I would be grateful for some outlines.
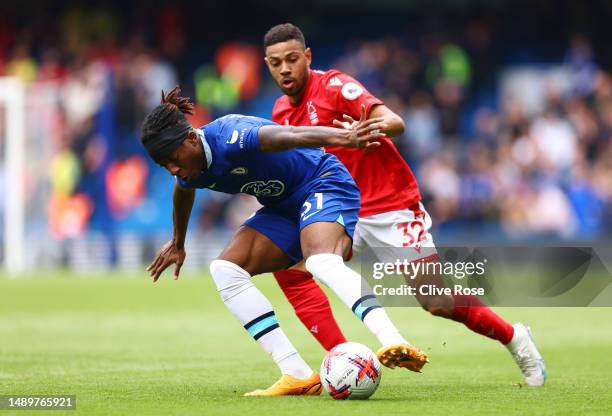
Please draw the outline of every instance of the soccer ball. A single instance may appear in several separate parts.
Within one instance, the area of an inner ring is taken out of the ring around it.
[[[381,374],[381,364],[375,354],[367,346],[354,342],[348,342],[337,345],[328,352],[322,363],[320,373],[323,389],[335,399],[368,399],[376,390],[380,382]]]

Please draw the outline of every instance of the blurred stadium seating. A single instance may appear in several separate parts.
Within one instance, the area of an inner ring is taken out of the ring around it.
[[[612,37],[612,3],[604,1],[582,2],[545,0],[531,1],[368,1],[316,0],[297,5],[268,1],[183,2],[97,1],[79,6],[67,1],[48,2],[28,0],[0,5],[0,76],[17,76],[27,87],[27,169],[25,174],[28,256],[29,265],[107,266],[138,267],[171,232],[171,177],[146,159],[138,141],[140,124],[145,114],[158,103],[160,90],[178,85],[199,104],[192,122],[203,124],[220,115],[236,112],[268,117],[278,92],[264,66],[261,40],[268,27],[288,20],[302,27],[314,54],[313,68],[338,68],[352,75],[404,117],[408,131],[395,142],[418,177],[426,206],[434,220],[436,241],[454,243],[572,241],[590,242],[609,238],[612,227],[612,53],[607,41]],[[231,232],[258,206],[252,198],[200,191],[190,230],[190,265],[203,264],[216,254]],[[5,181],[3,157],[0,162],[0,213],[11,194],[11,184]],[[0,150],[5,146],[4,122],[0,122]]]

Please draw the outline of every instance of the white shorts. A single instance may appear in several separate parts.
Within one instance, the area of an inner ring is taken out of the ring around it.
[[[366,217],[360,217],[357,224],[353,239],[353,252],[360,253],[367,247],[374,248],[379,257],[387,257],[391,258],[380,258],[381,261],[392,261],[397,255],[398,250],[389,250],[386,256],[384,248],[393,248],[412,247],[418,249],[426,247],[421,258],[431,256],[435,251],[435,245],[430,230],[432,223],[431,218],[420,202],[419,209],[415,210],[407,209],[382,213]]]

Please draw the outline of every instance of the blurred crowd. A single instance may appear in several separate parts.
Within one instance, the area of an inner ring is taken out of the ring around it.
[[[86,11],[78,8],[67,10],[47,39],[43,39],[35,27],[20,27],[0,15],[0,76],[17,76],[27,87],[27,165],[26,177],[27,203],[34,212],[41,193],[47,196],[40,214],[48,216],[48,225],[53,236],[59,239],[78,237],[92,229],[111,235],[122,229],[117,225],[145,203],[150,192],[150,165],[144,156],[139,140],[139,127],[146,113],[159,103],[161,89],[170,89],[179,83],[176,66],[172,61],[181,51],[181,39],[184,35],[180,20],[171,6],[162,11],[156,30],[161,35],[154,48],[145,36],[145,32],[136,30],[125,39],[118,37],[118,16],[103,10]],[[200,106],[194,121],[202,123],[209,120]],[[48,184],[39,180],[49,176]],[[145,218],[142,225],[149,223]]]
[[[521,84],[511,65],[498,58],[496,44],[487,25],[472,21],[465,24],[459,37],[438,30],[408,39],[402,33],[377,40],[340,42],[341,53],[329,60],[317,60],[317,53],[324,55],[325,43],[312,44],[316,68],[335,67],[354,76],[404,118],[408,130],[394,141],[418,178],[425,203],[440,234],[471,239],[501,238],[520,239],[548,238],[580,240],[602,238],[612,227],[612,146],[612,74],[601,68],[588,38],[580,35],[564,40],[565,55],[545,65],[557,72],[541,71],[538,61],[522,67],[528,72],[533,69],[532,83]],[[46,42],[33,29],[18,27],[0,15],[0,76],[18,76],[28,87],[28,149],[39,149],[40,159],[30,155],[29,202],[48,194],[43,205],[52,234],[59,239],[81,236],[89,230],[101,230],[112,238],[123,231],[147,234],[158,228],[169,229],[171,178],[146,158],[138,140],[140,124],[145,114],[159,102],[159,91],[180,83],[198,104],[193,124],[202,124],[226,112],[248,112],[268,118],[277,92],[264,69],[259,35],[249,42],[219,44],[205,57],[188,49],[184,9],[170,4],[160,11],[152,29],[120,33],[118,16],[102,11],[66,10],[54,36]],[[205,191],[196,205],[194,220],[201,231],[233,229],[258,206],[254,200],[245,196],[232,197]]]
[[[405,135],[396,140],[396,144],[417,175],[426,206],[439,226],[451,229],[458,226],[473,238],[487,240],[487,235],[473,235],[480,232],[499,238],[498,231],[511,238],[590,240],[603,237],[612,227],[612,145],[612,74],[599,68],[589,40],[580,34],[570,40],[564,60],[554,65],[556,72],[523,69],[523,73],[534,72],[534,83],[523,85],[511,81],[504,92],[500,86],[504,68],[497,74],[496,101],[479,100],[477,85],[490,76],[491,67],[475,61],[492,53],[485,27],[467,28],[480,34],[476,43],[454,44],[439,36],[426,37],[414,50],[392,38],[355,45],[334,64],[362,80],[405,119],[407,129]],[[539,89],[535,102],[526,99],[535,92],[529,88]]]

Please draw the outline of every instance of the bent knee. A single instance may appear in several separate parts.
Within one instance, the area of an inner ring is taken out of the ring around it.
[[[218,259],[210,263],[210,270],[212,278],[223,300],[226,301],[245,290],[253,286],[250,274],[244,269],[232,262]]]
[[[423,306],[423,309],[435,316],[449,317],[451,316],[453,311],[452,308],[445,307],[437,305],[432,305],[428,306]]]
[[[435,316],[450,317],[453,313],[453,307],[452,298],[448,299],[444,297],[433,297],[435,298],[419,299],[423,309]]]

